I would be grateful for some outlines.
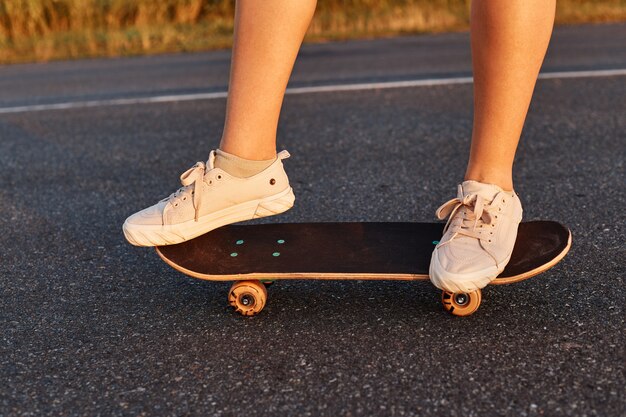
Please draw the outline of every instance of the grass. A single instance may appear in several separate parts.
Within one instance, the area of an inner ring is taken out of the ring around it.
[[[234,2],[227,0],[0,0],[0,63],[10,63],[105,56],[117,56],[205,50],[229,47],[232,41]],[[314,41],[386,36],[402,34],[464,30],[469,26],[469,0],[318,0],[318,7],[307,36],[307,41]],[[557,0],[557,24],[626,21],[626,0]]]

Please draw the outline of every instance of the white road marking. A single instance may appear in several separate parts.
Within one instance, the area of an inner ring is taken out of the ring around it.
[[[30,112],[87,108],[158,103],[167,103],[204,100],[222,99],[227,97],[227,92],[222,92],[152,96],[148,97],[82,101],[8,107],[0,107],[0,114],[4,114]],[[469,84],[473,81],[472,77],[454,77],[452,78],[430,79],[349,84],[288,88],[285,94],[290,95],[334,92],[357,91],[438,86],[448,85]],[[561,72],[549,72],[539,74],[539,79],[562,79],[621,76],[626,75],[626,69],[573,71]]]

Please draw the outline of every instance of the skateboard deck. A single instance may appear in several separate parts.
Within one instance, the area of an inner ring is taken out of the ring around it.
[[[243,315],[254,315],[262,310],[266,302],[268,282],[283,279],[360,280],[427,280],[431,253],[443,233],[443,223],[366,222],[362,223],[295,223],[248,225],[228,225],[181,244],[157,247],[156,251],[163,260],[175,269],[195,278],[216,281],[235,281],[229,292],[229,302]],[[509,284],[530,278],[552,267],[565,256],[571,245],[571,233],[564,225],[550,221],[521,222],[512,256],[505,270],[491,284]],[[456,315],[470,315],[479,307],[482,296],[480,289],[468,294],[443,292],[442,301],[446,310]]]

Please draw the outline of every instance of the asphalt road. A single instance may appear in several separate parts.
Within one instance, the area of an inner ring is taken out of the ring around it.
[[[569,225],[574,235],[573,249],[563,262],[545,274],[517,285],[486,288],[480,310],[469,318],[455,318],[442,311],[436,291],[427,283],[282,281],[271,287],[268,305],[257,318],[241,318],[225,303],[228,285],[195,280],[170,269],[151,250],[127,245],[120,228],[126,216],[162,198],[178,186],[178,175],[218,144],[224,113],[224,99],[0,114],[0,416],[82,415],[275,415],[620,416],[625,416],[625,244],[626,76],[540,80],[518,153],[514,178],[528,219],[554,219]],[[471,127],[471,88],[470,84],[294,95],[286,97],[278,142],[294,156],[285,162],[298,199],[295,208],[273,221],[432,221],[436,207],[453,196],[464,169]],[[0,108],[52,103],[224,91],[227,82],[229,53],[208,53],[0,67]],[[304,46],[291,86],[327,85],[467,76],[471,68],[467,33]],[[543,71],[626,69],[626,25],[561,27],[557,29]]]

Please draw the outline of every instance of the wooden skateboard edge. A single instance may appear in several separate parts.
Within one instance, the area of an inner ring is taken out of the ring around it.
[[[301,279],[328,280],[394,280],[405,281],[428,280],[429,276],[426,274],[401,274],[375,273],[318,273],[314,272],[308,273],[274,273],[268,272],[258,273],[238,274],[218,275],[204,274],[189,270],[171,261],[160,252],[159,247],[155,247],[156,252],[163,261],[176,270],[194,278],[210,281],[230,281],[253,280],[279,280],[290,279],[294,280]]]
[[[572,240],[572,234],[570,229],[568,227],[568,241],[566,246],[559,255],[558,255],[549,262],[523,274],[520,274],[512,277],[502,278],[497,278],[489,284],[498,285],[503,285],[510,284],[526,280],[542,273],[550,269],[560,262],[567,254],[571,248]]]

